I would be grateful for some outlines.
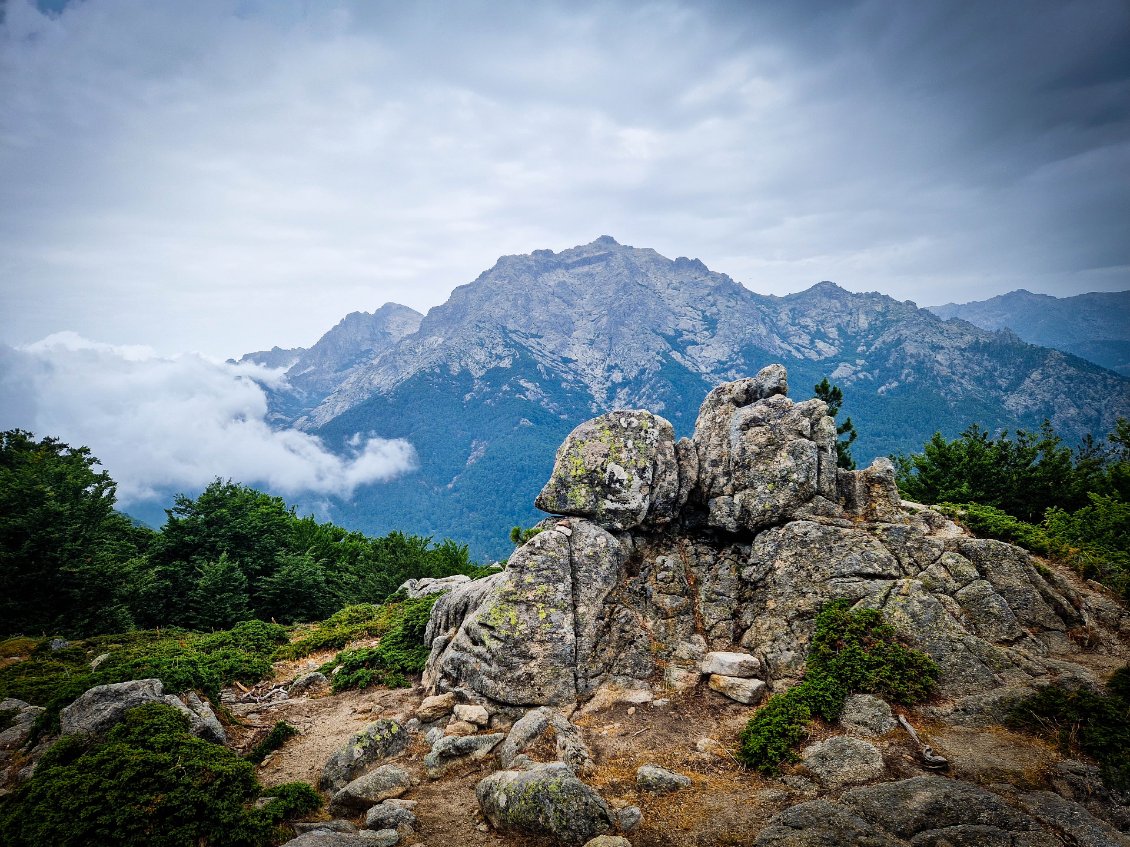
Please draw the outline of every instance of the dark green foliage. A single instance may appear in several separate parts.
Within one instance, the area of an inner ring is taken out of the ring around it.
[[[815,716],[830,722],[838,719],[845,699],[852,693],[871,693],[896,702],[911,704],[927,698],[938,680],[938,667],[927,655],[899,644],[894,629],[884,621],[881,612],[873,609],[851,610],[848,601],[838,601],[829,605],[817,616],[804,679],[788,691],[773,696],[747,724],[740,736],[739,758],[746,764],[766,774],[776,773],[781,763],[798,760],[793,747],[807,736],[809,723]]]
[[[80,642],[65,650],[51,651],[42,645],[26,660],[0,669],[0,698],[12,696],[48,708],[37,720],[37,732],[56,727],[60,710],[89,688],[97,685],[153,677],[161,679],[168,691],[202,690],[217,703],[220,688],[236,680],[252,685],[272,672],[271,656],[279,644],[286,641],[286,628],[258,621],[247,621],[229,631],[205,634],[176,631],[143,631],[114,636],[103,636]],[[92,671],[89,666],[90,660],[103,653],[109,653],[109,658]]]
[[[259,764],[270,753],[278,749],[290,738],[300,733],[298,729],[284,721],[278,721],[272,728],[269,733],[246,754],[245,758],[249,761]]]
[[[510,541],[517,547],[521,546],[543,530],[539,527],[535,527],[525,528],[518,525],[511,528],[509,535]]]
[[[131,710],[103,739],[67,738],[57,744],[43,757],[32,779],[16,788],[0,805],[0,842],[9,847],[85,847],[98,844],[144,847],[255,847],[272,843],[278,822],[291,815],[304,814],[317,807],[317,795],[307,786],[289,785],[270,790],[270,796],[278,798],[259,811],[249,808],[260,792],[253,765],[226,748],[191,736],[186,718],[168,706],[153,704]]]
[[[950,503],[936,504],[937,510],[959,522],[977,536],[991,538],[1016,544],[1038,554],[1047,556],[1052,554],[1054,545],[1044,530],[1040,527],[1020,520],[997,508],[973,503],[958,504]]]
[[[216,561],[204,561],[198,567],[198,574],[194,585],[189,594],[188,603],[191,623],[195,628],[203,630],[227,628],[251,616],[248,592],[248,580],[239,566],[223,552]]]
[[[1104,782],[1109,786],[1123,791],[1130,790],[1130,665],[1116,672],[1108,684],[1106,694],[1079,684],[1059,683],[1046,686],[1011,708],[1005,720],[1009,726],[1055,739],[1064,753],[1080,751],[1095,758],[1100,764]]]
[[[303,633],[297,640],[279,647],[274,658],[283,660],[301,658],[321,650],[344,647],[349,642],[364,636],[380,637],[391,624],[392,615],[388,607],[369,604],[347,606],[324,621],[314,625]]]
[[[72,448],[51,437],[36,441],[30,432],[11,430],[0,433],[0,585],[0,630],[6,633],[105,632],[129,628],[133,623],[129,604],[137,556],[145,551],[152,533],[138,527],[114,510],[115,485],[106,472],[95,470],[98,463],[87,448]]]
[[[432,595],[388,605],[388,625],[377,646],[343,651],[323,667],[324,673],[340,666],[341,670],[332,677],[333,692],[378,684],[390,687],[403,687],[407,685],[404,674],[421,672],[429,655],[429,648],[424,641],[424,634],[430,612],[439,595]]]
[[[856,441],[858,434],[850,416],[844,419],[843,423],[837,425],[837,435],[841,437],[836,441],[837,457],[837,466],[844,469],[852,469],[856,467],[851,451],[851,445]],[[843,401],[842,391],[838,386],[830,384],[826,376],[821,382],[814,386],[815,397],[827,403],[828,415],[835,418],[842,407]]]
[[[958,439],[947,441],[937,432],[925,446],[922,453],[895,457],[899,488],[907,499],[929,504],[945,502],[974,503],[995,507],[1029,523],[1038,522],[1050,506],[1072,510],[1086,505],[1088,493],[1101,483],[1101,466],[1092,455],[1080,455],[1079,462],[1046,421],[1037,432],[1017,431],[1014,439],[1005,431],[995,438],[975,424],[966,429]]]

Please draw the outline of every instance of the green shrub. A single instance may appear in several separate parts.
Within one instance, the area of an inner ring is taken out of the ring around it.
[[[1080,751],[1096,759],[1100,764],[1103,778],[1108,786],[1120,790],[1130,790],[1130,666],[1125,666],[1113,675],[1104,693],[1083,685],[1066,683],[1057,683],[1040,688],[1036,693],[1017,704],[1008,713],[1004,722],[1011,727],[1054,739],[1065,754]]]
[[[952,518],[977,536],[992,538],[1021,546],[1040,555],[1049,556],[1055,553],[1055,544],[1041,527],[1020,520],[999,509],[989,506],[972,503],[943,503],[933,507],[938,511]]]
[[[832,722],[840,716],[845,698],[852,693],[872,693],[900,703],[912,704],[928,697],[938,680],[938,667],[928,655],[899,644],[894,629],[884,621],[881,613],[873,609],[850,610],[848,601],[837,601],[828,606],[817,616],[804,679],[788,691],[772,696],[748,723],[740,735],[739,759],[765,774],[777,773],[781,763],[796,761],[797,757],[793,748],[807,736],[809,722],[816,717]]]
[[[15,697],[47,708],[36,720],[34,736],[57,729],[59,711],[92,686],[136,679],[159,678],[169,692],[200,690],[215,702],[219,701],[219,689],[235,680],[252,685],[272,673],[271,654],[279,643],[286,640],[286,628],[254,620],[238,624],[231,630],[205,634],[175,630],[130,632],[122,635],[102,636],[78,642],[61,651],[35,650],[28,659],[0,669],[0,697]],[[93,671],[90,667],[90,660],[104,652],[110,656]]]
[[[310,811],[317,806],[317,796],[309,786],[283,786],[266,792],[276,799],[257,811],[249,807],[261,794],[253,765],[224,747],[198,739],[189,733],[187,718],[168,706],[152,704],[132,709],[104,738],[92,739],[73,737],[62,740],[44,755],[33,777],[0,801],[0,842],[10,847],[86,847],[95,843],[136,847],[257,847],[271,843],[280,834],[275,826],[286,817]]]
[[[391,613],[388,605],[359,604],[347,606],[326,620],[316,624],[291,643],[280,646],[275,653],[275,660],[290,660],[304,657],[324,649],[340,649],[350,642],[363,637],[380,637],[391,626]]]
[[[284,721],[279,721],[272,728],[265,738],[256,744],[245,756],[246,760],[259,764],[269,754],[278,749],[290,738],[299,734],[299,730]]]
[[[323,673],[341,667],[332,678],[332,686],[335,693],[343,690],[368,687],[375,684],[391,687],[406,687],[408,684],[404,674],[422,672],[430,651],[423,639],[431,610],[440,595],[432,595],[384,606],[388,624],[377,646],[342,651],[322,668]]]

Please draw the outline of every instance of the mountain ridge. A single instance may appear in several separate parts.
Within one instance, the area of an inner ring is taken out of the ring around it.
[[[417,330],[356,357],[333,373],[306,370],[300,378],[329,392],[297,389],[272,397],[277,419],[317,434],[332,448],[343,449],[355,432],[370,432],[412,440],[421,461],[419,472],[398,481],[360,489],[352,501],[335,503],[334,519],[382,533],[397,528],[467,540],[476,554],[503,554],[507,527],[539,519],[528,506],[565,434],[584,419],[617,408],[643,408],[668,418],[681,435],[688,434],[698,411],[697,398],[717,384],[755,373],[768,361],[787,365],[795,394],[827,377],[845,390],[844,412],[865,426],[855,448],[858,460],[919,448],[936,430],[952,437],[974,421],[993,429],[1036,428],[1046,417],[1067,440],[1108,432],[1118,415],[1130,416],[1130,381],[1069,354],[1025,343],[1009,330],[988,331],[960,319],[948,319],[877,292],[853,293],[827,281],[783,297],[757,294],[696,259],[663,257],[652,249],[630,247],[607,236],[567,250],[505,256],[420,319]]]

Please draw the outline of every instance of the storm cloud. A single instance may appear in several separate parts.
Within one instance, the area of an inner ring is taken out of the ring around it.
[[[21,345],[66,328],[115,344],[144,343],[166,353],[195,348],[220,357],[271,346],[308,345],[345,313],[395,300],[425,311],[506,253],[565,248],[607,233],[626,243],[698,258],[761,293],[787,293],[823,279],[929,304],[986,297],[1018,287],[1060,295],[1130,286],[1130,7],[1122,0],[953,2],[517,3],[92,0],[68,3],[7,0],[0,36],[0,340]]]
[[[158,356],[151,349],[94,343],[68,331],[22,348],[0,347],[0,429],[26,428],[38,435],[52,435],[71,445],[87,445],[118,484],[118,497],[123,506],[185,490],[198,491],[218,476],[265,487],[277,494],[349,497],[359,485],[385,481],[415,468],[415,454],[409,442],[357,434],[338,456],[313,435],[289,429],[275,430],[266,423],[267,403],[262,385],[281,378],[281,373],[256,366],[212,362],[198,355]]]

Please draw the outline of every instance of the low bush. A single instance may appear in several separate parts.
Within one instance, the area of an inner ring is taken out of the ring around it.
[[[264,792],[256,781],[254,765],[224,747],[201,740],[190,734],[186,717],[166,705],[152,704],[127,711],[125,718],[102,738],[68,737],[52,747],[41,760],[33,777],[0,801],[0,842],[10,847],[86,847],[95,843],[132,847],[262,847],[286,837],[277,824],[288,818],[308,813],[319,806],[319,797],[309,785],[291,784]],[[254,801],[264,793],[273,799],[260,809],[251,808]]]
[[[272,752],[278,749],[290,738],[299,734],[299,730],[285,721],[279,721],[272,728],[266,737],[252,747],[245,757],[249,761],[259,764]]]
[[[417,599],[387,604],[384,608],[388,622],[377,646],[342,651],[321,669],[325,673],[341,667],[332,677],[333,692],[378,684],[390,687],[404,687],[408,684],[404,674],[422,672],[430,651],[423,638],[431,610],[440,595],[431,595]]]
[[[1081,752],[1094,758],[1100,763],[1103,779],[1108,786],[1123,791],[1130,790],[1130,664],[1116,672],[1107,684],[1105,693],[1080,684],[1057,683],[1040,688],[1036,693],[1017,704],[1008,713],[1004,722],[1011,727],[1054,739],[1064,753]]]
[[[776,773],[783,762],[798,761],[794,748],[807,736],[809,724],[814,717],[831,722],[840,716],[845,698],[853,693],[871,693],[899,703],[911,704],[929,697],[938,679],[938,667],[928,655],[899,644],[894,628],[885,622],[881,613],[873,609],[851,610],[848,601],[837,601],[828,606],[817,616],[804,679],[788,691],[772,696],[747,724],[740,736],[739,760],[767,775]]]
[[[275,660],[289,660],[301,658],[325,649],[340,649],[350,642],[363,637],[379,637],[390,627],[392,614],[389,605],[358,604],[345,607],[331,617],[308,628],[293,642],[280,646],[275,653]]]
[[[47,708],[36,720],[35,735],[57,729],[59,711],[92,686],[136,679],[158,678],[171,693],[192,689],[202,691],[215,702],[219,701],[219,688],[236,680],[250,685],[271,674],[272,668],[270,656],[278,644],[286,640],[286,629],[279,625],[249,620],[226,631],[203,634],[176,630],[140,631],[80,641],[63,650],[36,649],[27,659],[0,669],[0,697],[15,697]],[[91,660],[104,653],[109,655],[95,670],[90,667]]]

